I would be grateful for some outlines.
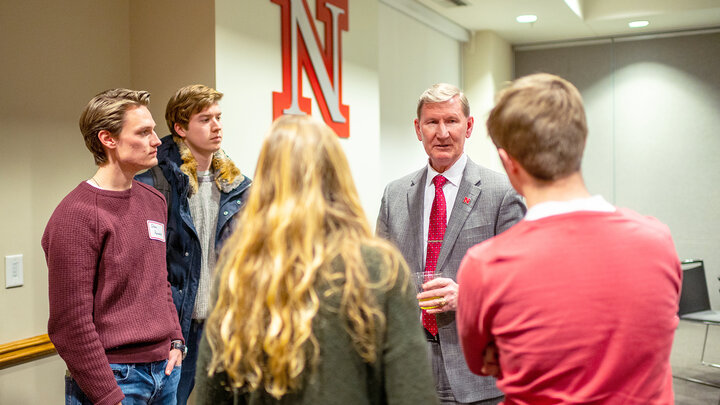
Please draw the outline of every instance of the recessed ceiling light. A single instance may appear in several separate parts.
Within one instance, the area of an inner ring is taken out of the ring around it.
[[[517,17],[516,16],[516,21],[520,23],[532,23],[537,21],[537,16],[535,15],[521,15]]]
[[[628,26],[632,28],[640,28],[645,27],[649,25],[649,22],[645,20],[642,20],[638,21],[633,21],[628,23]]]

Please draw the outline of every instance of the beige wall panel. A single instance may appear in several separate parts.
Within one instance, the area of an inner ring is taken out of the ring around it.
[[[0,215],[3,230],[0,234],[0,258],[12,254],[24,254],[25,286],[13,289],[0,288],[0,307],[15,309],[0,313],[0,321],[13,327],[0,328],[0,343],[45,333],[47,317],[47,285],[46,267],[40,245],[41,234],[52,211],[62,198],[79,182],[92,175],[94,168],[92,158],[85,147],[77,125],[80,112],[90,98],[103,89],[129,85],[128,11],[127,2],[66,1],[62,2],[3,2],[0,17],[2,47],[13,57],[0,59],[0,71],[6,96],[0,98],[0,119],[3,123],[0,134],[0,173],[0,187],[5,190]]]
[[[0,404],[16,405],[55,404],[64,404],[64,386],[65,364],[59,356],[56,355],[28,363],[0,370]]]
[[[0,99],[0,186],[3,191],[0,201],[0,266],[2,274],[0,285],[0,344],[46,333],[48,312],[47,293],[47,271],[40,243],[43,230],[53,210],[63,197],[82,180],[91,176],[95,169],[92,158],[84,145],[77,123],[81,110],[92,96],[107,88],[130,85],[128,1],[112,1],[76,0],[72,1],[0,1],[0,47],[3,53],[0,64],[3,95]],[[0,404],[26,404],[59,403],[63,397],[64,362],[57,356],[44,359],[0,371]],[[4,255],[22,254],[24,258],[24,287],[4,289]]]
[[[131,0],[129,11],[130,38],[131,86],[136,89],[151,91],[150,109],[156,122],[156,132],[161,137],[169,133],[164,117],[167,102],[177,89],[186,85],[198,83],[215,88],[215,2],[210,0],[155,0],[151,1],[139,0]]]

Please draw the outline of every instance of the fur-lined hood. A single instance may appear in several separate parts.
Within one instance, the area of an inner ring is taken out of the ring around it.
[[[162,144],[158,149],[158,160],[168,159],[174,162],[179,168],[182,173],[186,175],[189,183],[188,197],[196,193],[198,189],[197,172],[197,163],[189,148],[181,137],[174,135],[168,135],[162,139]],[[219,190],[224,193],[228,193],[238,186],[246,178],[222,149],[214,153],[211,164],[211,169],[214,173],[215,183]]]

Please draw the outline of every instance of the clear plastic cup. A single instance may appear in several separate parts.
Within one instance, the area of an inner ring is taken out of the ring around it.
[[[443,277],[442,273],[438,272],[432,273],[419,272],[413,274],[416,288],[419,293],[424,291],[422,285],[425,283],[434,279]],[[425,310],[429,309],[433,309],[440,308],[440,305],[432,306],[422,306],[421,304],[420,308]],[[420,302],[428,301],[437,299],[442,297],[431,297],[429,298],[421,299]]]

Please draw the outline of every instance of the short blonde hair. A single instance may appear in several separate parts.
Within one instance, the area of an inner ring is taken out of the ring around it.
[[[489,135],[497,147],[503,149],[511,156],[518,161],[527,172],[538,180],[553,181],[567,176],[580,170],[582,158],[588,132],[585,113],[580,92],[568,81],[558,76],[545,73],[539,73],[516,79],[510,86],[499,93],[497,104],[491,111],[486,124]]]
[[[121,88],[117,88],[104,91],[91,99],[82,112],[79,121],[79,126],[86,145],[92,154],[96,165],[101,165],[107,162],[107,155],[98,137],[99,131],[106,130],[116,137],[120,132],[124,124],[125,112],[132,107],[147,106],[150,99],[150,93],[146,91],[137,91]]]
[[[187,129],[189,121],[192,115],[200,112],[206,108],[216,103],[223,97],[223,93],[201,84],[195,84],[180,88],[170,99],[166,107],[165,118],[171,134],[177,135],[173,124],[179,124],[183,129]]]
[[[445,83],[437,83],[432,86],[423,92],[419,99],[417,107],[417,118],[420,119],[421,112],[423,105],[431,103],[437,103],[449,101],[454,97],[458,97],[462,107],[462,110],[466,118],[470,116],[470,109],[468,100],[462,91],[457,87],[453,85]]]

